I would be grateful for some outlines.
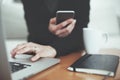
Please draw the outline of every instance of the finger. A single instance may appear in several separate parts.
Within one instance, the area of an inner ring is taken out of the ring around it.
[[[36,61],[41,57],[39,53],[37,54],[33,57],[32,56],[31,61]]]
[[[62,38],[65,37],[69,35],[68,33],[63,33],[61,34],[60,34],[57,36]]]
[[[21,49],[20,49],[15,53],[17,54],[30,53],[34,51],[31,47],[26,47]]]
[[[11,52],[12,59],[13,58],[15,58],[16,52]]]
[[[12,55],[12,56],[14,59],[17,54],[30,53],[33,51],[30,47],[29,47],[26,47],[22,48],[18,50],[13,54]]]
[[[59,30],[56,32],[56,36],[57,34],[58,36],[62,34],[68,33],[69,32],[65,27],[64,29]]]
[[[75,26],[76,20],[75,20],[65,28],[67,29],[69,33],[71,33]]]
[[[17,51],[20,49],[24,48],[25,47],[27,43],[22,43],[24,44],[20,44],[15,47],[17,48],[14,48],[11,52],[11,53],[13,56],[16,52]]]
[[[73,19],[69,19],[57,25],[57,30],[61,29],[68,25],[69,24],[73,21]]]
[[[11,53],[12,58],[15,58],[15,56],[17,53],[17,51],[21,50],[16,48],[13,52],[12,50]],[[24,47],[23,46],[23,48],[24,48]],[[22,49],[22,48],[21,47],[21,49]]]
[[[22,48],[27,44],[29,43],[21,43],[23,44],[19,44],[15,47],[18,49],[21,49]]]

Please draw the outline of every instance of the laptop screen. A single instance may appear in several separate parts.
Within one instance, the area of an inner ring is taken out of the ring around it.
[[[11,80],[10,71],[9,65],[6,52],[5,45],[5,43],[4,40],[5,42],[4,37],[4,31],[2,26],[1,17],[2,17],[1,14],[1,6],[2,0],[0,0],[0,80]]]

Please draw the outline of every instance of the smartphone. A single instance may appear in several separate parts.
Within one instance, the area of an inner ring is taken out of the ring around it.
[[[56,24],[58,24],[68,19],[73,18],[74,18],[75,12],[71,10],[67,11],[69,10],[65,11],[60,11],[62,10],[56,12]]]

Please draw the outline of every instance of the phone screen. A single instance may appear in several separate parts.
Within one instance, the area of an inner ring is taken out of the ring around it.
[[[74,16],[75,12],[73,11],[57,11],[56,14],[57,23],[56,21],[57,25],[58,24],[68,19],[73,18],[74,18]]]

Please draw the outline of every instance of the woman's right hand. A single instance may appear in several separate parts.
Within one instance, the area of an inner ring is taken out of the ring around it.
[[[36,43],[30,42],[26,43],[25,43],[17,45],[16,48],[13,49],[11,53],[11,54],[13,58],[18,54],[31,53],[35,54],[36,55],[32,57],[31,60],[32,61],[37,61],[39,58],[44,57],[55,57],[56,55],[56,51],[53,47],[45,45],[41,45]]]

